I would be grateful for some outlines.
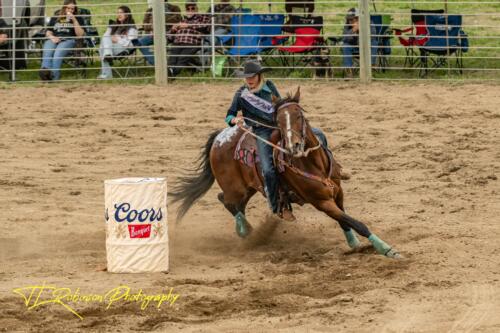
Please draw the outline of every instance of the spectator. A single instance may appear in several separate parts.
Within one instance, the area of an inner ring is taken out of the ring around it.
[[[145,60],[151,65],[154,65],[154,55],[150,47],[150,46],[154,44],[153,31],[153,19],[152,8],[149,8],[146,12],[144,16],[143,23],[143,30],[145,35],[139,39],[139,49],[144,56]],[[182,20],[181,11],[179,7],[175,5],[170,4],[165,0],[165,19],[166,31],[169,31],[174,25],[178,23]]]
[[[177,76],[183,68],[189,67],[187,65],[192,64],[194,55],[201,49],[201,45],[204,35],[208,34],[210,30],[210,15],[199,14],[197,5],[195,0],[188,0],[185,5],[186,11],[186,17],[178,24],[173,26],[170,32],[173,36],[173,46],[170,48],[168,56],[169,76]]]
[[[234,7],[230,4],[230,0],[220,0],[222,1],[214,6],[214,33],[217,43],[215,44],[220,44],[219,40],[221,36],[229,34],[231,31],[230,26],[231,24],[232,14],[236,11]],[[209,9],[209,13],[212,11]]]
[[[0,32],[0,45],[3,45],[7,43],[8,39],[8,35],[4,33],[1,30]]]
[[[345,73],[348,78],[353,78],[353,55],[359,55],[359,14],[357,9],[351,8],[348,12],[346,16],[346,20],[345,25],[343,31],[343,38],[342,36],[343,45],[342,49],[343,55],[343,65],[345,68]],[[377,50],[375,34],[376,34],[374,26],[370,24],[371,28],[371,57],[372,65],[374,65],[376,60]]]
[[[8,36],[6,28],[7,28],[7,24],[5,22],[1,17],[2,8],[1,7],[1,2],[0,4],[0,45],[2,45],[7,44],[8,40]]]
[[[60,69],[64,59],[72,50],[75,46],[77,38],[84,36],[83,23],[82,18],[74,15],[77,11],[76,0],[64,0],[63,8],[54,15],[50,20],[46,34],[47,39],[43,46],[42,65],[39,73],[41,79],[47,81],[60,79]]]
[[[9,53],[5,51],[8,49],[8,35],[6,30],[4,30],[7,26],[4,21],[4,20],[0,18],[0,70],[3,69],[10,69],[9,65],[10,61],[8,58],[10,58]]]
[[[130,8],[126,6],[120,6],[118,9],[116,21],[111,21],[101,40],[100,53],[102,67],[101,68],[101,73],[98,77],[98,79],[112,79],[112,71],[111,66],[113,57],[123,52],[132,45],[133,47],[132,41],[137,38],[138,34],[133,17],[132,16]]]

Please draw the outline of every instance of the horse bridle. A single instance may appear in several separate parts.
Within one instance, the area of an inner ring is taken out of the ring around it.
[[[314,147],[311,147],[304,151],[305,146],[306,142],[306,122],[305,118],[303,114],[306,111],[296,102],[289,102],[285,103],[276,109],[276,112],[283,108],[287,106],[293,105],[297,105],[300,110],[301,117],[302,121],[302,126],[301,130],[302,132],[301,141],[299,145],[302,153],[298,155],[294,155],[287,150],[275,144],[256,135],[256,134],[240,125],[239,126],[242,130],[248,133],[258,139],[287,155],[292,155],[295,157],[307,157],[309,153],[320,148],[321,147],[321,143]],[[280,127],[268,125],[246,117],[243,117],[244,120],[247,120],[264,127],[280,130],[281,136],[283,137],[282,129]],[[294,133],[300,136],[300,133],[294,130],[287,123],[287,136],[290,135],[290,136]],[[291,146],[291,138],[289,144]]]
[[[281,109],[288,106],[292,105],[296,105],[299,109],[302,123],[301,129],[302,133],[298,133],[298,132],[291,128],[290,123],[288,111],[286,114],[287,118],[287,127],[286,132],[289,142],[290,150],[292,144],[291,140],[293,133],[301,138],[299,145],[300,151],[302,153],[294,155],[294,157],[307,157],[309,153],[322,147],[320,142],[317,146],[311,147],[304,151],[306,143],[306,134],[307,124],[304,115],[305,110],[296,102],[288,102],[280,106],[276,111],[277,113]],[[290,155],[289,151],[286,153]],[[281,127],[280,130],[281,132]]]

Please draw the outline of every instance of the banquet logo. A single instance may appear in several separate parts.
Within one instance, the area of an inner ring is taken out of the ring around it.
[[[163,215],[161,208],[156,210],[153,208],[140,210],[132,209],[129,203],[123,202],[125,203],[114,204],[115,211],[114,218],[116,222],[121,222],[126,221],[129,223],[136,222],[134,221],[143,222],[147,221],[151,222],[158,221],[162,221]]]
[[[146,224],[148,225],[128,225],[129,232],[130,238],[150,238],[151,228],[151,224]]]

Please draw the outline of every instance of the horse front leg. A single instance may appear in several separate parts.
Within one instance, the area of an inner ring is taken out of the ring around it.
[[[346,223],[341,221],[338,221],[338,222],[342,229],[347,242],[349,247],[354,250],[360,248],[362,245],[356,235],[353,231],[349,224]],[[341,188],[340,189],[335,199],[335,202],[338,207],[341,211],[345,213],[345,210],[343,204],[343,192]]]
[[[386,256],[390,258],[398,259],[402,257],[398,252],[385,242],[377,236],[371,232],[365,224],[359,221],[344,213],[337,205],[333,200],[325,200],[321,201],[315,205],[318,209],[324,212],[329,216],[336,220],[341,226],[344,225],[344,227],[348,226],[354,230],[360,235],[366,237],[371,243],[378,253]]]

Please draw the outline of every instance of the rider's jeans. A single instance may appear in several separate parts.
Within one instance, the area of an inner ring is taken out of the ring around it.
[[[273,147],[258,139],[256,140],[257,146],[257,150],[261,163],[261,167],[265,185],[265,190],[269,205],[273,213],[278,213],[279,187],[279,183],[278,174],[273,162]],[[256,135],[264,139],[269,141],[272,133],[273,129],[262,127],[254,127],[253,130]]]

